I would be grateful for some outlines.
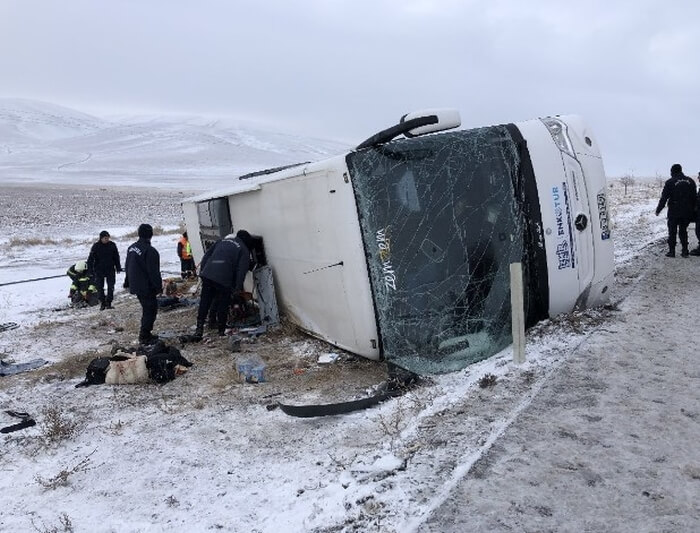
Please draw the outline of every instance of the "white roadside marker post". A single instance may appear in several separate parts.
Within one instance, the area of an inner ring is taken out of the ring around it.
[[[513,348],[513,361],[517,364],[521,364],[525,362],[525,343],[524,320],[524,307],[522,263],[510,263],[511,300],[512,326]]]

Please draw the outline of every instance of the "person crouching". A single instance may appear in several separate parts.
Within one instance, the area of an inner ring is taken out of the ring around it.
[[[87,266],[87,261],[81,260],[70,266],[66,273],[72,282],[69,291],[69,297],[73,307],[95,306],[98,302],[97,289],[94,284]]]
[[[243,284],[250,265],[250,249],[252,245],[252,238],[246,230],[240,230],[235,234],[230,234],[210,247],[202,258],[200,269],[200,277],[202,281],[202,286],[195,333],[195,337],[202,337],[204,325],[212,302],[216,301],[216,318],[219,335],[224,335],[227,323],[230,304],[233,291],[239,292],[243,290]]]

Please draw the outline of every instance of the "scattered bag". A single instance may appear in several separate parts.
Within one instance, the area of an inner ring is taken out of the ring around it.
[[[105,377],[104,384],[114,384],[116,385],[145,383],[149,381],[149,374],[146,365],[146,356],[142,355],[127,358],[121,361],[110,360]]]
[[[193,364],[183,356],[178,348],[166,345],[161,340],[149,349],[145,355],[147,356],[146,364],[150,378],[159,383],[165,383],[173,380],[182,371],[178,371],[178,367],[190,368]]]
[[[118,346],[113,347],[113,356],[93,359],[88,366],[85,380],[75,387],[84,387],[95,384],[126,384],[145,383],[149,382],[149,378],[158,383],[164,383],[173,380],[177,375],[182,373],[193,364],[184,357],[176,347],[166,345],[163,341],[159,340],[152,345],[141,345],[135,350],[135,354],[119,355],[119,351],[128,352],[126,348]]]
[[[112,361],[122,361],[128,358],[125,356],[116,355],[112,357],[102,357],[93,359],[89,364],[86,372],[86,376],[83,382],[77,384],[75,388],[99,384],[104,384],[105,382],[107,371]]]
[[[90,385],[101,384],[105,382],[106,373],[110,363],[110,358],[104,357],[94,359],[90,362],[86,371],[86,376],[83,382],[77,384],[75,388],[81,387],[85,387]]]

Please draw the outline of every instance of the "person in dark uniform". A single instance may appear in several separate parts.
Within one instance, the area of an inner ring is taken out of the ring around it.
[[[676,241],[677,234],[680,238],[682,248],[681,257],[689,257],[687,228],[689,224],[695,217],[695,211],[697,187],[694,181],[683,174],[681,165],[676,163],[671,168],[671,178],[665,182],[661,197],[656,210],[657,217],[668,202],[667,222],[668,228],[668,242],[669,250],[666,254],[667,257],[675,257]]]
[[[195,332],[195,336],[199,337],[203,336],[203,328],[212,302],[216,301],[216,316],[219,335],[224,335],[227,322],[232,293],[242,291],[244,280],[250,264],[250,252],[253,242],[249,233],[244,230],[239,230],[236,235],[230,234],[209,248],[202,259],[200,267],[200,277],[202,281],[202,288]]]
[[[698,195],[696,198],[695,221],[695,233],[698,243],[697,247],[690,251],[690,255],[696,256],[700,256],[700,171],[697,178],[698,182]]]
[[[161,293],[163,284],[160,269],[160,259],[159,252],[150,244],[154,229],[148,224],[141,224],[138,229],[139,239],[128,248],[125,264],[126,278],[123,286],[130,289],[130,293],[137,296],[142,308],[142,314],[139,340],[140,344],[151,344],[158,340],[158,336],[151,334],[156,319],[158,306],[156,296]]]
[[[101,231],[99,235],[98,241],[93,244],[87,262],[89,271],[91,272],[98,291],[98,295],[101,306],[101,310],[108,309],[113,309],[112,305],[116,275],[122,271],[119,253],[116,244],[110,240],[110,234],[106,231]],[[106,280],[107,286],[107,291],[106,296],[104,290],[104,284]]]

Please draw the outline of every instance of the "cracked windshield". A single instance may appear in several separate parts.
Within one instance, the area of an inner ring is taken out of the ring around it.
[[[347,160],[357,200],[384,356],[389,361],[417,373],[438,373],[458,369],[494,354],[511,343],[511,328],[509,263],[523,260],[523,242],[519,212],[513,185],[518,182],[519,155],[517,146],[505,125],[394,142],[349,154]]]

